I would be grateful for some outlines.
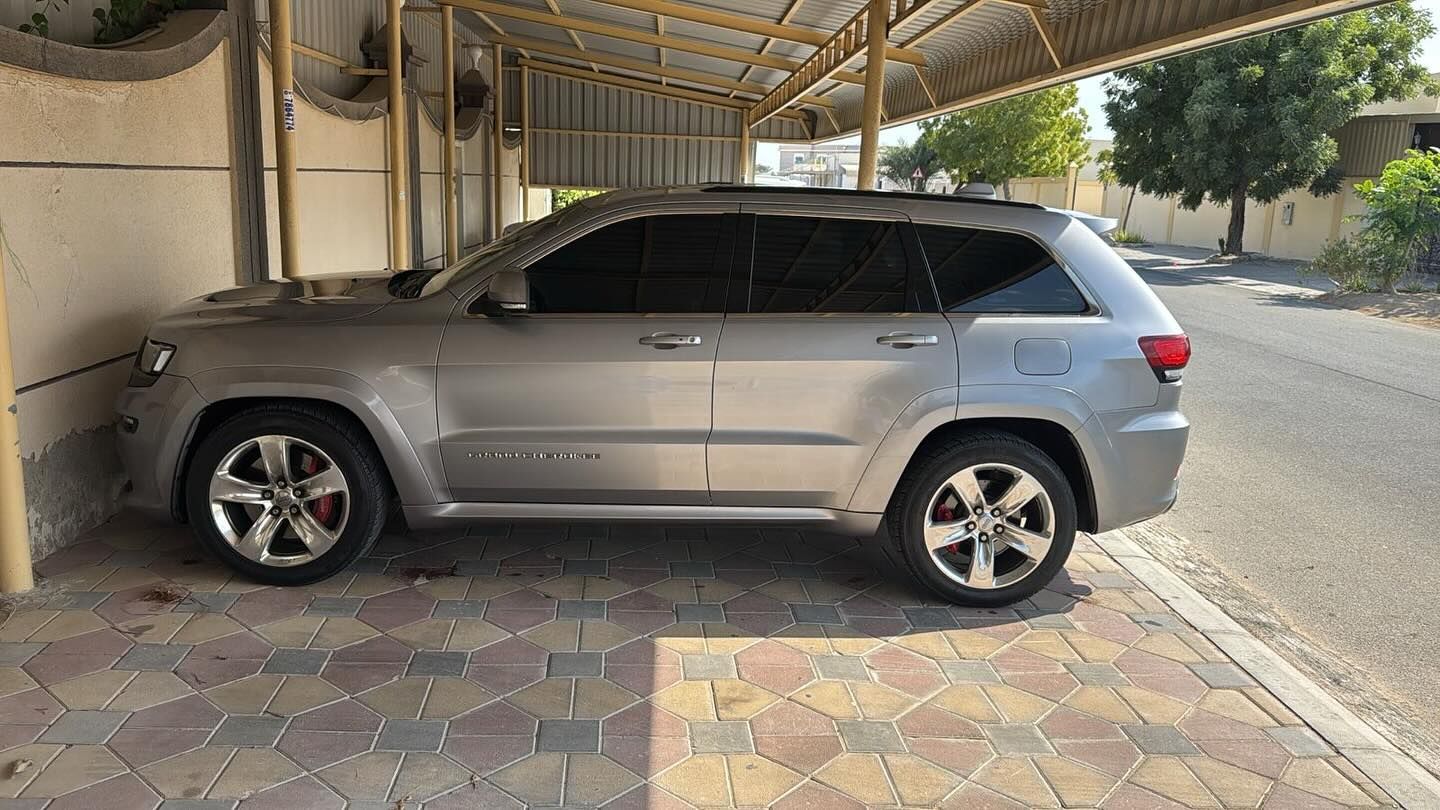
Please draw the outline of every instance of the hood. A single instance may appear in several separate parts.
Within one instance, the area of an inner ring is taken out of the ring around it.
[[[272,281],[214,292],[187,302],[166,319],[283,320],[293,322],[329,322],[359,317],[374,311],[396,299],[387,288],[393,276],[389,273],[356,277],[346,276],[324,276],[295,280]]]

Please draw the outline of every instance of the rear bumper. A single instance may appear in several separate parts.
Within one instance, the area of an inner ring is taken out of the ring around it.
[[[1180,411],[1151,408],[1098,413],[1086,421],[1076,435],[1088,460],[1095,496],[1097,530],[1103,532],[1147,520],[1168,511],[1178,498],[1180,472],[1188,441],[1190,423]]]
[[[128,387],[122,390],[116,401],[116,410],[119,416],[118,449],[130,480],[130,488],[121,500],[125,506],[164,520],[177,520],[175,497],[177,465],[194,419],[203,406],[203,400],[188,379],[163,374],[152,386],[142,388]]]

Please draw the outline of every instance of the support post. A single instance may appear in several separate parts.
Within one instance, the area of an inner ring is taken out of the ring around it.
[[[16,593],[30,590],[34,586],[25,494],[20,450],[12,351],[8,319],[8,301],[6,297],[4,279],[4,259],[6,244],[0,234],[0,593]]]
[[[521,66],[519,100],[521,116],[521,172],[522,194],[522,213],[524,221],[531,221],[530,185],[531,181],[531,121],[529,96],[530,70],[528,66]]]
[[[866,64],[861,126],[861,146],[857,182],[857,187],[862,190],[875,189],[878,158],[878,142],[882,111],[884,84],[884,69],[886,56],[889,0],[870,0],[866,31],[867,39]]]
[[[443,181],[445,228],[446,266],[453,264],[460,259],[458,205],[455,158],[456,152],[455,83],[453,7],[446,5],[441,7],[441,32],[442,44],[444,127]]]
[[[411,262],[409,223],[406,189],[408,170],[405,118],[406,112],[403,83],[404,58],[401,13],[404,0],[387,0],[387,63],[388,97],[389,181],[391,234],[391,271],[396,272],[408,268]]]
[[[742,184],[752,182],[753,176],[753,166],[750,128],[746,114],[743,110],[740,114],[741,131],[739,145],[739,175],[738,182]]]
[[[504,227],[503,198],[503,175],[502,171],[503,149],[503,47],[497,43],[493,45],[493,104],[494,110],[492,147],[493,235],[496,240],[502,235]]]
[[[275,135],[281,276],[294,279],[300,272],[299,252],[298,183],[296,152],[296,118],[293,71],[292,25],[290,0],[269,0],[272,65],[272,86]]]

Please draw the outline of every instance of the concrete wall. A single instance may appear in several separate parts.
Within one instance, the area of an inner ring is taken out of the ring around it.
[[[162,311],[192,296],[237,283],[229,141],[228,45],[222,44],[195,66],[153,81],[99,82],[33,72],[0,63],[0,216],[6,240],[5,278],[15,356],[19,417],[32,539],[37,558],[111,515],[124,477],[113,444],[113,398],[127,377],[133,352],[149,322]]]

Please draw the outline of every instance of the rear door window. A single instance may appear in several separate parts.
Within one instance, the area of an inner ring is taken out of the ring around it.
[[[1067,274],[1040,243],[1025,235],[993,230],[934,225],[915,225],[945,313],[1080,314],[1089,311],[1089,304]]]
[[[913,267],[905,248],[904,223],[899,221],[795,216],[759,215],[755,217],[748,312],[752,313],[871,314],[919,312],[922,270]]]

